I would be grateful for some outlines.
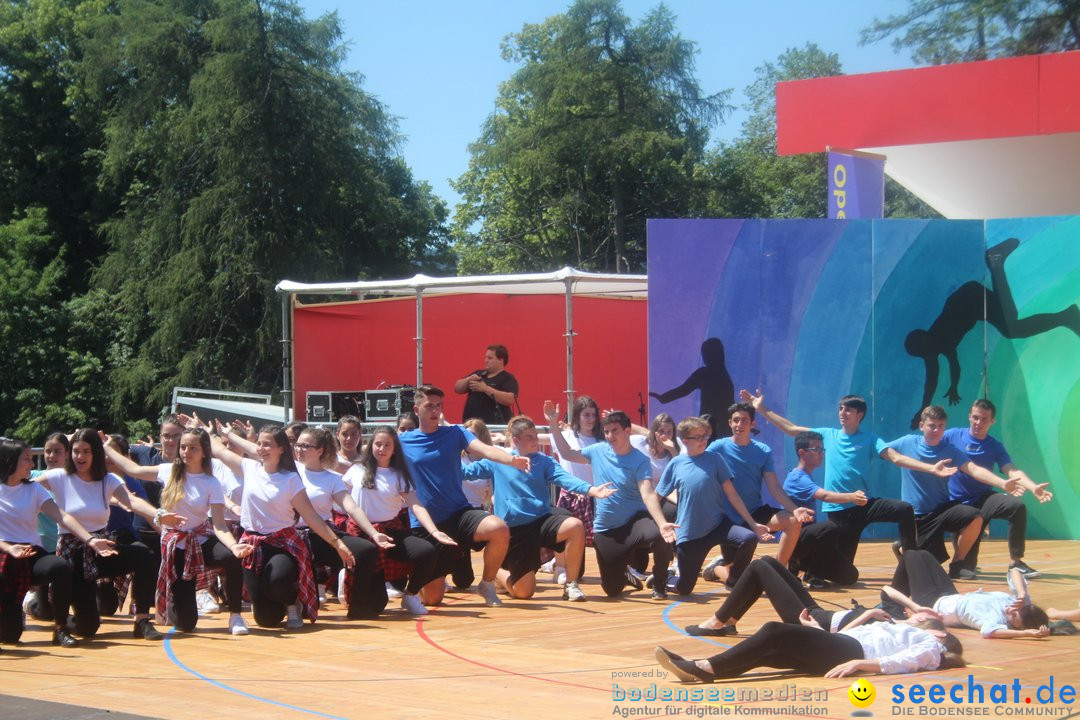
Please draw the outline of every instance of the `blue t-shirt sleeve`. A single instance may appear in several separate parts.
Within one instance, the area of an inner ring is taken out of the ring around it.
[[[884,444],[885,447],[891,448],[902,454],[910,455],[912,451],[910,440],[915,436],[911,435],[906,435]]]
[[[460,432],[460,448],[463,452],[473,441],[477,439],[475,435],[465,427],[457,425],[452,426]]]
[[[544,459],[539,461],[543,466],[546,479],[550,482],[569,491],[583,495],[588,495],[589,491],[592,486],[580,479],[575,477],[568,472],[559,464],[555,462],[545,455],[538,456]]]
[[[463,464],[462,468],[464,480],[483,479],[493,479],[494,475],[494,471],[490,463],[486,458],[482,460]]]
[[[595,443],[593,444],[579,449],[581,453],[592,462],[595,456],[603,450],[603,443]]]
[[[879,437],[871,433],[872,442],[875,452],[876,457],[881,455],[881,453],[889,446]]]
[[[815,494],[820,488],[813,480],[811,476],[804,472],[798,472],[792,471],[785,479],[783,486],[785,493],[795,502],[799,504],[812,504],[815,500]]]
[[[771,449],[762,443],[761,446],[764,452],[764,460],[762,466],[762,473],[766,472],[775,473]]]

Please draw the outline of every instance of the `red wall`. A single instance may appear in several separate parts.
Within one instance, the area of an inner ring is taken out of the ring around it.
[[[465,396],[452,393],[454,381],[483,366],[484,349],[490,344],[506,344],[511,357],[507,369],[518,379],[521,389],[519,399],[523,411],[542,424],[542,403],[549,398],[565,407],[565,296],[484,294],[439,296],[424,299],[424,381],[446,390],[446,414],[449,421],[460,422]],[[294,307],[294,380],[296,417],[304,417],[306,391],[343,391],[375,389],[379,384],[415,384],[415,300],[411,298]],[[580,297],[574,298],[575,361],[575,393],[593,395],[602,407],[624,409],[638,422],[639,392],[647,398],[647,303],[643,300]]]

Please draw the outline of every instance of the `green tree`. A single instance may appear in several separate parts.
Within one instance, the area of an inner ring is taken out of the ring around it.
[[[699,199],[697,203],[704,215],[712,217],[823,218],[827,215],[827,159],[824,152],[781,157],[777,155],[775,90],[778,82],[842,75],[842,67],[837,54],[824,52],[817,44],[809,43],[803,47],[788,49],[774,62],[766,63],[756,69],[755,81],[746,89],[748,117],[737,140],[709,152],[697,172]],[[938,213],[889,177],[885,179],[885,217],[939,217]]]
[[[826,161],[824,153],[780,157],[776,153],[776,119],[775,90],[777,82],[840,75],[842,70],[838,55],[826,52],[811,42],[802,48],[791,48],[781,54],[775,62],[764,63],[755,70],[755,80],[746,90],[748,116],[737,139],[710,152],[699,172],[700,189],[703,194],[700,204],[705,215],[715,217],[745,217],[804,218],[825,217],[827,209],[826,196]]]
[[[694,170],[704,151],[710,126],[724,112],[725,93],[704,95],[694,76],[695,45],[676,33],[673,14],[661,4],[635,26],[623,13],[617,0],[577,0],[565,13],[528,26],[504,40],[502,57],[521,66],[499,89],[496,111],[486,120],[479,140],[471,146],[469,169],[453,184],[464,198],[456,210],[454,236],[462,272],[547,270],[568,264],[583,268],[622,271],[644,269],[646,218],[677,217],[690,213]]]
[[[96,181],[98,166],[94,150],[102,141],[97,124],[82,125],[67,98],[73,86],[72,59],[78,46],[74,24],[80,8],[79,0],[6,0],[0,3],[0,223],[13,222],[32,208],[42,208],[53,255],[96,259],[105,247],[96,226],[110,211],[109,199],[98,192]],[[60,289],[70,295],[86,290],[90,279],[91,263],[76,263],[60,284]]]
[[[0,347],[6,348],[4,381],[0,386],[0,432],[39,443],[48,431],[98,423],[105,415],[107,400],[102,361],[109,338],[108,317],[98,309],[91,312],[83,300],[69,300],[65,281],[69,274],[64,251],[57,253],[44,208],[32,208],[25,216],[0,226]]]
[[[341,30],[335,14],[307,21],[296,4],[283,0],[121,0],[79,18],[81,53],[74,65],[78,83],[73,102],[86,114],[103,118],[102,186],[120,199],[119,211],[101,226],[110,249],[95,276],[95,287],[112,298],[119,347],[112,352],[112,411],[159,409],[175,384],[271,389],[280,379],[279,302],[272,289],[283,278],[307,281],[394,275],[425,269],[445,258],[445,209],[425,184],[415,182],[400,156],[394,123],[382,105],[362,90],[362,77],[342,72]]]
[[[893,45],[897,50],[910,49],[912,58],[919,63],[942,64],[1030,54],[1080,49],[1080,3],[1075,0],[911,0],[907,11],[874,21],[872,25],[862,31],[861,41],[865,44],[893,37]]]

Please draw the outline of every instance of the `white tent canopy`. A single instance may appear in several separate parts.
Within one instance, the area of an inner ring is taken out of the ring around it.
[[[309,284],[283,280],[274,288],[282,295],[283,392],[286,406],[292,407],[292,340],[291,311],[293,300],[297,295],[349,295],[359,297],[376,295],[411,296],[416,297],[416,385],[423,385],[423,295],[471,294],[480,293],[566,295],[566,358],[567,366],[566,407],[571,407],[574,399],[573,380],[573,300],[574,294],[606,297],[647,298],[647,277],[642,275],[626,275],[583,272],[566,266],[560,270],[550,273],[447,277],[439,278],[419,274],[410,279]]]
[[[447,277],[436,278],[420,274],[408,279],[309,284],[283,280],[275,287],[279,293],[304,294],[338,294],[361,295],[377,294],[411,296],[420,292],[430,294],[463,294],[486,293],[521,294],[563,294],[571,284],[574,294],[632,297],[644,298],[647,294],[647,276],[591,273],[565,267],[560,270],[549,273]]]

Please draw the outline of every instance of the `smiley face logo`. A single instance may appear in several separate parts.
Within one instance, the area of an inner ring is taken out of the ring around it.
[[[862,678],[858,678],[849,688],[848,693],[848,697],[853,706],[860,708],[865,708],[871,705],[874,701],[876,697],[876,691],[874,685]]]

